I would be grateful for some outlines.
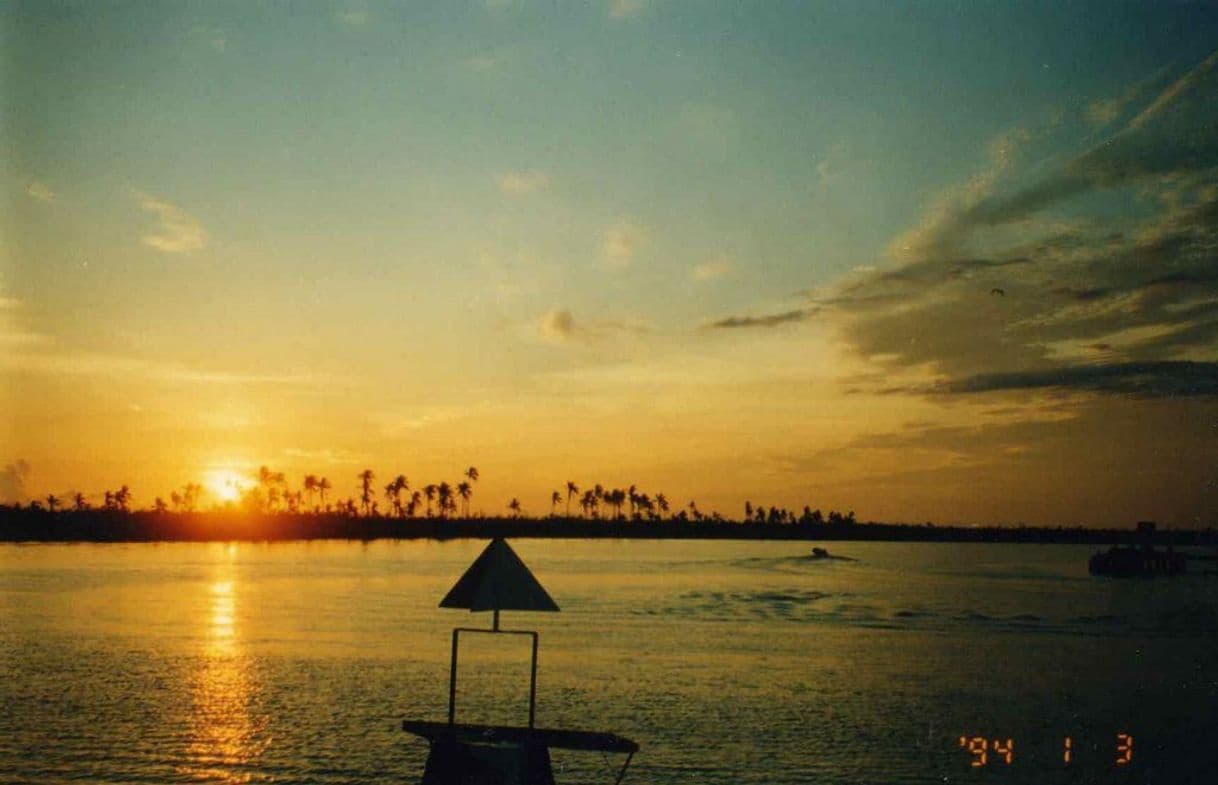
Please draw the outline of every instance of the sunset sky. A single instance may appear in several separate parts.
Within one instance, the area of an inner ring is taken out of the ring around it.
[[[363,467],[419,485],[482,471],[472,507],[499,514],[512,495],[538,515],[565,481],[639,488],[737,517],[744,502],[853,509],[861,520],[1122,525],[1149,517],[1177,527],[1218,522],[1218,6],[1157,3],[890,3],[456,1],[428,3],[2,3],[0,169],[0,502],[132,486],[138,507],[189,482],[248,475],[265,463],[298,483],[306,472],[328,476],[340,496],[353,495]]]

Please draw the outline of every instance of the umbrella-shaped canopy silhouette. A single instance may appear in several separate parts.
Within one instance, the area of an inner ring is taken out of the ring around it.
[[[472,612],[479,611],[522,610],[555,612],[561,610],[528,568],[503,538],[494,538],[438,605],[445,608],[467,608]]]

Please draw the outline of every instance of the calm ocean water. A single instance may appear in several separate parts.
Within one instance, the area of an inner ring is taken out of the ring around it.
[[[538,725],[615,731],[642,744],[626,783],[1173,783],[1218,781],[1218,577],[1122,581],[1087,576],[1088,546],[834,543],[829,548],[859,561],[811,561],[804,543],[517,540],[512,543],[564,610],[558,614],[504,613],[504,627],[541,630]],[[435,607],[484,542],[258,544],[0,545],[0,782],[417,783],[427,747],[399,729],[402,718],[445,719],[450,627],[490,625],[488,617]],[[528,653],[522,638],[477,636],[463,642],[459,720],[522,724],[526,718]],[[555,754],[559,783],[611,782],[616,759],[585,753]]]

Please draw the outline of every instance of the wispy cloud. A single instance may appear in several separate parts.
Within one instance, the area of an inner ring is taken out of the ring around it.
[[[499,189],[506,194],[516,196],[528,195],[548,188],[551,182],[551,178],[547,173],[537,170],[523,170],[503,174],[499,177],[498,182]]]
[[[559,343],[573,340],[579,332],[572,314],[568,309],[554,309],[544,314],[538,326],[539,333],[543,339],[550,342]]]
[[[648,235],[646,230],[628,221],[624,221],[608,229],[604,235],[602,248],[605,259],[609,266],[615,268],[624,268],[629,266],[637,253],[648,241]]]
[[[7,503],[16,503],[24,500],[26,495],[25,484],[31,470],[30,464],[25,459],[19,459],[7,464],[0,471],[0,502]]]
[[[938,380],[935,384],[894,387],[888,391],[968,394],[1056,389],[1139,397],[1213,397],[1218,348],[1218,302],[1211,296],[1218,281],[1212,257],[1218,245],[1218,139],[1211,131],[1218,119],[1218,52],[1146,99],[1146,106],[1124,128],[1032,180],[1018,178],[1018,150],[1032,135],[1021,130],[995,140],[989,165],[934,204],[920,223],[891,246],[897,264],[842,284],[835,294],[819,299],[856,353],[892,371],[925,369]],[[1116,219],[1103,199],[1123,198],[1128,209]],[[1164,198],[1134,199],[1131,185],[1150,195],[1167,188]]]
[[[360,460],[360,456],[344,450],[327,449],[317,449],[285,448],[283,452],[285,456],[302,461],[331,465],[336,464],[348,464]]]
[[[343,380],[318,374],[285,374],[202,369],[171,362],[164,362],[114,354],[63,351],[57,348],[48,336],[18,333],[28,339],[11,351],[0,352],[0,370],[73,377],[137,377],[152,381],[174,384],[232,386],[276,386],[288,388],[311,389],[335,388],[344,385]],[[5,335],[0,329],[0,339]]]
[[[978,200],[958,215],[963,229],[1005,224],[1024,219],[1059,202],[1098,190],[1109,190],[1154,177],[1205,170],[1218,165],[1218,135],[1212,132],[1218,117],[1215,98],[1218,94],[1218,79],[1215,75],[1218,55],[1216,51],[1165,89],[1124,128],[1032,185],[1008,195],[996,195]]]
[[[816,184],[820,187],[825,188],[840,180],[843,176],[845,166],[848,159],[848,148],[842,142],[831,146],[824,156],[819,160],[816,166]]]
[[[1101,127],[1110,125],[1126,113],[1129,108],[1157,86],[1161,88],[1164,79],[1170,70],[1164,67],[1149,77],[1134,84],[1116,96],[1095,99],[1086,105],[1083,114],[1085,120],[1093,126]]]
[[[1030,133],[1024,128],[1014,128],[996,136],[988,144],[989,164],[966,181],[949,189],[937,199],[917,226],[896,238],[889,246],[889,253],[897,259],[914,260],[951,251],[969,229],[966,217],[991,195],[996,185],[1011,168],[1021,146],[1029,139]]]
[[[502,50],[495,50],[478,53],[469,57],[464,60],[464,65],[472,71],[486,73],[498,70],[512,59],[510,52]]]
[[[647,0],[610,0],[608,11],[610,17],[614,19],[623,19],[636,16],[643,12],[647,6]]]
[[[379,427],[382,434],[388,437],[400,437],[421,430],[449,424],[462,420],[487,407],[485,403],[472,403],[464,406],[428,407],[420,411],[413,411],[406,413],[399,411],[376,413],[371,416],[371,420]]]
[[[805,309],[795,309],[779,313],[756,316],[732,316],[713,322],[708,326],[712,328],[737,328],[770,327],[806,320],[818,312],[814,307]]]
[[[141,237],[143,243],[163,252],[176,254],[194,252],[207,246],[208,235],[198,220],[186,213],[174,204],[145,195],[139,195],[140,207],[157,218],[158,224],[155,231]]]
[[[342,24],[348,28],[354,30],[360,29],[368,25],[372,20],[372,15],[362,4],[348,4],[338,9],[335,13],[336,19]]]
[[[1218,64],[1218,50],[1216,50],[1194,68],[1186,73],[1159,94],[1153,102],[1139,113],[1129,124],[1129,130],[1139,129],[1158,116],[1205,80],[1211,79],[1215,68]],[[1211,90],[1206,92],[1212,99],[1213,95]]]
[[[550,311],[543,315],[537,325],[537,332],[544,341],[557,344],[577,342],[604,346],[607,341],[648,335],[654,332],[651,325],[642,320],[628,318],[624,319],[605,319],[585,321],[577,321],[570,310],[559,308]]]
[[[16,298],[8,297],[0,293],[0,363],[7,361],[11,362],[11,357],[17,354],[49,343],[49,337],[29,330],[20,316],[22,302]]]
[[[30,181],[25,188],[25,193],[30,197],[38,201],[45,202],[50,202],[55,200],[56,194],[49,186],[39,181]]]
[[[730,258],[725,256],[719,256],[705,261],[692,267],[690,271],[690,276],[694,281],[703,282],[714,280],[724,277],[731,273],[733,269],[733,264]]]

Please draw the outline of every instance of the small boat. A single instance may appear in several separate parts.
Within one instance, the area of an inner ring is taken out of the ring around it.
[[[1153,542],[1157,527],[1154,521],[1138,521],[1136,528],[1136,533],[1141,542],[1136,546],[1111,546],[1108,551],[1094,554],[1089,559],[1089,572],[1093,575],[1120,577],[1132,577],[1166,575],[1176,575],[1185,572],[1187,559],[1184,554],[1175,552],[1170,545],[1165,551],[1154,549]]]
[[[809,558],[815,560],[828,560],[851,561],[856,561],[852,558],[831,554],[824,547],[813,547]]]
[[[1130,577],[1168,575],[1176,575],[1185,572],[1187,561],[1185,554],[1174,552],[1170,546],[1164,551],[1157,550],[1147,544],[1139,547],[1125,547],[1113,546],[1107,551],[1094,554],[1089,559],[1089,572],[1093,575],[1099,575],[1117,577]]]

